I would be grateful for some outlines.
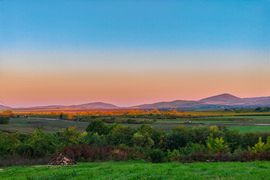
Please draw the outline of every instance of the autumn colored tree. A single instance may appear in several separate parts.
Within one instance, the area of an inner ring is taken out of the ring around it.
[[[7,116],[9,117],[13,115],[13,112],[10,110],[6,110],[2,112],[2,115]]]
[[[70,114],[67,114],[69,120],[73,120],[73,114],[69,113]]]

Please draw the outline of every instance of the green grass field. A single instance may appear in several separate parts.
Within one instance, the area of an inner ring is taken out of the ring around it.
[[[238,131],[242,133],[253,132],[270,132],[270,126],[228,126],[230,127],[226,127],[230,130],[240,130]]]
[[[178,127],[183,122],[185,127],[192,128],[193,126],[197,126],[201,124],[209,126],[214,125],[224,125],[228,124],[228,129],[238,129],[241,133],[250,132],[270,132],[270,126],[252,126],[249,124],[270,124],[270,116],[249,116],[247,120],[243,120],[242,116],[229,116],[225,117],[208,117],[203,120],[197,120],[191,119],[191,124],[187,121],[176,120],[172,121],[158,121],[149,125],[152,126],[156,129],[162,129],[167,132],[170,132],[174,127]],[[64,127],[65,128],[77,126],[79,132],[84,132],[88,124],[88,123],[77,122],[69,121],[68,122],[64,121],[43,120],[39,119],[31,119],[30,121],[26,118],[11,118],[10,123],[8,124],[0,124],[0,130],[12,132],[16,132],[17,131],[27,133],[33,133],[38,127],[42,127],[46,133],[54,133],[58,131],[62,131]],[[134,128],[141,126],[141,124],[123,124],[125,125],[129,125]]]
[[[45,132],[50,133],[54,133],[58,131],[62,131],[63,128],[66,128],[71,127],[76,125],[78,127],[78,131],[83,132],[86,128],[88,124],[89,123],[79,123],[70,121],[70,122],[59,121],[47,120],[37,120],[31,119],[30,121],[26,118],[11,118],[9,124],[1,124],[0,126],[0,130],[8,131],[13,132],[17,131],[27,133],[33,133],[35,129],[39,128],[37,127],[42,127]]]
[[[203,179],[227,179],[234,180],[252,179],[256,180],[265,179],[269,179],[270,175],[270,162],[261,161],[244,163],[242,162],[228,162],[206,163],[188,163],[184,164],[175,162],[171,163],[157,164],[148,163],[140,161],[131,161],[129,162],[103,162],[83,163],[79,163],[75,166],[48,166],[44,165],[34,166],[21,166],[5,167],[0,169],[0,179],[21,179],[21,180],[25,179],[29,180],[36,179],[42,180],[55,179],[135,179],[133,180],[142,179],[186,179],[190,180]]]

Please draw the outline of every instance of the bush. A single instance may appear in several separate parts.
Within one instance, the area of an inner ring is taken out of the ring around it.
[[[261,152],[268,151],[270,150],[270,135],[267,139],[267,143],[263,143],[262,140],[262,139],[263,138],[259,137],[258,143],[253,146],[255,147],[250,148],[249,146],[249,151],[255,153]]]
[[[17,138],[13,135],[15,134],[10,134],[4,133],[0,131],[0,157],[2,156],[9,155],[15,154],[14,153],[18,142]]]
[[[112,129],[110,134],[109,134],[105,137],[108,144],[111,145],[117,145],[124,144],[130,147],[133,145],[132,138],[135,132],[135,130],[129,126],[117,125]]]
[[[74,127],[64,128],[63,131],[60,136],[61,141],[65,143],[67,145],[77,144],[81,143],[81,139],[80,141],[81,136],[79,132],[78,133],[77,128],[75,125]]]
[[[189,140],[189,137],[187,133],[179,131],[180,132],[175,132],[171,134],[170,133],[167,137],[166,135],[164,140],[165,142],[166,149],[174,150],[175,149],[179,149],[183,147],[185,147]]]
[[[150,135],[147,132],[143,134],[139,132],[138,132],[134,134],[132,140],[134,147],[139,146],[144,148],[145,149],[149,149],[154,145],[154,141],[152,140]]]
[[[90,123],[89,124],[87,128],[86,129],[87,132],[91,132],[98,133],[100,135],[104,135],[108,134],[109,130],[109,127],[101,120],[96,119],[94,120]]]
[[[89,145],[102,146],[103,144],[103,142],[101,136],[100,136],[96,133],[90,132],[86,133],[88,132],[84,132],[81,137],[81,141],[86,144]]]
[[[57,142],[55,137],[49,134],[45,134],[41,129],[37,129],[26,141],[25,144],[27,144],[32,147],[33,147],[33,157],[44,157],[48,155],[51,155],[55,153],[58,142]]]
[[[224,140],[228,145],[230,148],[231,152],[233,152],[240,147],[241,147],[242,143],[242,138],[243,140],[242,134],[240,134],[238,130],[229,130],[231,131],[226,131],[224,136]]]
[[[200,126],[196,127],[193,127],[191,131],[190,132],[190,141],[192,141],[194,143],[205,144],[205,142],[207,138],[210,134],[210,129],[208,127],[204,126]]]
[[[259,132],[253,133],[254,132],[250,133],[245,133],[242,138],[242,147],[246,149],[249,147],[247,146],[252,147],[258,142],[259,137],[261,137],[262,142],[266,142],[267,141],[267,137],[270,136],[270,132]]]
[[[168,157],[170,161],[177,161],[180,156],[180,154],[179,150],[174,150],[171,152],[168,148],[167,152],[168,150]]]
[[[207,151],[205,146],[202,144],[195,143],[189,142],[186,147],[182,148],[181,149],[181,154],[187,155],[189,154],[196,153],[205,152]]]
[[[134,156],[136,156],[135,151],[132,150],[127,148],[116,148],[109,146],[101,147],[89,146],[84,144],[82,145],[78,145],[66,146],[64,149],[64,154],[65,154],[69,157],[76,160],[91,161],[91,162],[98,161],[108,161],[112,160],[119,161],[125,161],[129,159],[132,155],[130,154],[134,153]]]
[[[137,120],[133,119],[129,119],[125,122],[127,122],[127,124],[133,124],[137,123]]]
[[[208,148],[211,152],[216,153],[226,152],[228,147],[225,144],[224,146],[224,141],[222,137],[218,138],[217,136],[214,140],[213,135],[211,132],[210,137],[209,135],[206,141],[206,144]]]
[[[165,156],[163,151],[159,149],[154,149],[149,151],[145,154],[145,158],[149,161],[155,163],[160,163],[164,162],[164,160]]]
[[[8,124],[10,120],[10,118],[8,116],[4,116],[0,115],[0,124]]]
[[[21,144],[17,147],[17,151],[18,155],[25,157],[31,158],[32,156],[33,158],[34,152],[34,148],[32,146],[25,144]]]

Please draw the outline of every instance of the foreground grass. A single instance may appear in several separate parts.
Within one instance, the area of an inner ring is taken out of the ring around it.
[[[173,163],[155,164],[142,162],[104,162],[84,163],[80,163],[76,166],[48,166],[44,165],[40,166],[30,166],[26,167],[22,166],[8,167],[0,169],[0,179],[39,179],[43,180],[48,179],[135,179],[207,179],[257,179],[268,179],[270,176],[270,162],[261,161],[244,163],[238,162],[229,162],[207,163],[193,163],[189,164]]]

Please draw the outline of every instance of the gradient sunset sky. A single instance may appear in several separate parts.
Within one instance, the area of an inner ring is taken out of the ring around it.
[[[128,106],[159,101],[184,100],[195,100],[223,93],[230,93],[239,97],[270,96],[270,0],[209,0],[201,1],[189,0],[184,1],[168,0],[164,1],[130,0],[117,1],[105,0],[98,1],[94,0],[85,1],[79,0],[38,1],[2,0],[0,4],[0,104],[14,107],[59,104],[67,105],[101,101],[111,103],[120,106]]]

